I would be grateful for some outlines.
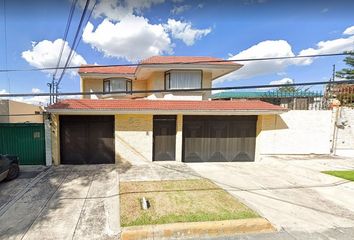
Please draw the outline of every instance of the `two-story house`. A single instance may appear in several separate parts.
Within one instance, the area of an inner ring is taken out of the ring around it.
[[[81,164],[112,163],[126,160],[131,161],[171,161],[196,162],[219,161],[254,161],[257,157],[257,136],[262,127],[262,120],[261,116],[279,114],[286,110],[281,107],[257,100],[237,101],[210,101],[211,91],[202,90],[212,87],[212,83],[215,79],[239,69],[242,65],[231,62],[222,62],[221,59],[208,57],[186,57],[154,56],[143,61],[135,67],[125,66],[108,67],[90,66],[83,66],[79,71],[81,78],[81,92],[104,92],[104,94],[83,95],[82,99],[63,100],[49,107],[48,111],[52,114],[52,147],[54,164]],[[187,89],[193,89],[196,91],[183,91]]]

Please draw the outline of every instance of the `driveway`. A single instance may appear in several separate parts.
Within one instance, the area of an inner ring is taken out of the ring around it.
[[[64,166],[30,170],[25,167],[18,179],[8,182],[0,183],[0,239],[117,239],[120,230],[119,225],[119,217],[118,174],[115,165],[96,165],[74,166]]]
[[[351,229],[352,238],[347,239],[354,239],[354,199],[354,183],[324,174],[319,172],[323,170],[354,169],[354,159],[348,159],[308,157],[296,159],[289,157],[284,158],[278,157],[274,157],[255,163],[198,163],[188,164],[192,169],[202,176],[210,179],[223,188],[268,219],[275,227],[287,233],[308,233],[319,234],[331,232],[330,229]]]

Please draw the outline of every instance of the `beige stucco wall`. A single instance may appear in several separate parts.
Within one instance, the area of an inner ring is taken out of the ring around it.
[[[332,111],[311,111],[294,110],[278,115],[259,115],[257,121],[255,159],[257,161],[262,159],[262,156],[273,154],[328,154],[330,153],[333,130],[333,115]],[[136,164],[152,161],[153,155],[153,115],[137,114],[120,114],[115,116],[115,141],[116,163],[127,161]],[[60,160],[59,123],[59,116],[52,114],[52,127],[51,132],[52,156],[54,164],[59,164]],[[182,141],[183,115],[177,115],[176,150],[176,162],[182,161]]]
[[[59,121],[59,115],[51,114],[51,140],[52,152],[52,156],[53,164],[55,165],[59,165],[60,163],[60,148]]]
[[[34,114],[37,112],[42,113],[43,111],[41,107],[39,106],[34,105],[15,101],[7,100],[0,100],[0,115],[9,115],[11,116],[6,116],[0,116],[0,123],[21,123],[25,122],[36,123],[43,123],[43,116],[40,114],[36,115],[18,116],[12,116],[11,115],[22,114]]]
[[[262,155],[275,154],[329,154],[330,152],[333,127],[332,118],[332,111],[329,110],[319,111],[297,110],[293,110],[279,115],[269,115],[259,116],[257,126],[256,155],[258,155],[257,159],[259,160]]]
[[[0,100],[0,115],[9,115],[9,103],[8,105],[9,101],[7,100]],[[9,116],[0,116],[0,123],[9,123]]]
[[[19,102],[13,101],[9,101],[9,113],[10,115],[17,114],[34,114],[37,112],[41,113],[42,111],[41,107],[30,104]],[[9,118],[9,122],[12,123],[20,123],[24,122],[39,123],[43,123],[43,117],[40,113],[39,115],[23,116],[10,116]]]
[[[86,92],[102,92],[103,90],[103,78],[81,78],[81,91]],[[113,99],[120,98],[132,98],[137,97],[141,98],[146,96],[146,93],[139,93],[141,94],[127,95],[112,95],[108,94],[104,95],[96,95],[98,96],[90,95],[83,95],[82,99],[83,98],[87,99],[104,98],[115,98]],[[137,80],[133,80],[132,83],[132,90],[135,91],[146,90],[146,85],[147,85],[146,81]]]
[[[333,129],[333,154],[341,156],[351,157],[354,156],[354,109],[347,107],[342,107],[334,110],[333,118],[333,122],[337,122],[335,129]],[[337,112],[338,109],[338,114]]]
[[[131,95],[106,95],[98,96],[88,95],[82,97],[84,98],[141,98],[146,97],[149,99],[157,99],[180,100],[207,100],[211,95],[211,91],[206,92],[195,92],[173,93],[142,93]],[[133,91],[146,90],[164,90],[164,74],[163,70],[158,72],[154,72],[145,80],[132,80],[132,87]],[[92,78],[82,77],[80,81],[81,91],[86,92],[99,92],[103,91],[103,78]],[[202,88],[211,88],[212,84],[212,74],[209,72],[203,72]]]
[[[152,161],[153,145],[153,115],[125,114],[121,114],[119,115],[115,115],[115,144],[116,162],[122,162],[127,161],[138,164],[148,161]]]
[[[194,92],[172,93],[152,93],[147,95],[148,99],[155,99],[178,100],[207,100],[211,95],[211,91],[206,91],[208,92]],[[164,85],[164,72],[154,72],[147,80],[147,90],[164,90],[165,86]],[[203,72],[202,87],[203,88],[209,88],[212,86],[211,73],[207,72]]]

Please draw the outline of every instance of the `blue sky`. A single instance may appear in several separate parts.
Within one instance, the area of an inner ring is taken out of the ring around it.
[[[169,55],[184,55],[213,56],[226,59],[231,58],[278,56],[288,56],[300,54],[321,54],[354,49],[354,27],[354,1],[287,1],[265,0],[215,1],[159,0],[129,1],[122,4],[114,0],[99,1],[90,20],[91,28],[87,27],[72,64],[90,63],[107,64],[116,64],[134,62],[141,58],[156,54]],[[57,46],[61,46],[60,40],[54,44],[55,40],[62,39],[71,4],[70,0],[46,1],[34,0],[32,1],[0,0],[0,69],[21,69],[53,66],[55,58],[58,54]],[[263,63],[254,63],[246,65],[243,70],[216,82],[214,86],[232,86],[266,84],[284,79],[299,82],[328,80],[334,63],[338,69],[343,68],[342,57],[331,57],[304,61],[283,61]],[[22,72],[0,73],[0,92],[21,93],[35,91],[48,92],[47,84],[52,78],[48,72],[32,72]],[[79,76],[73,72],[68,72],[63,79],[60,91],[79,91]],[[85,1],[80,0],[75,12],[68,39],[69,49]],[[6,16],[7,52],[5,48],[4,13]],[[5,53],[7,53],[7,67],[5,63]]]

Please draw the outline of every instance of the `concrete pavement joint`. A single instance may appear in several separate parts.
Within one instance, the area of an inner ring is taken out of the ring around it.
[[[19,192],[9,201],[0,207],[0,217],[13,205],[27,192],[44,177],[50,173],[48,172],[52,172],[50,167],[38,175],[31,181],[26,185],[24,189],[23,189]]]
[[[66,175],[60,183],[57,188],[46,201],[44,205],[42,207],[35,219],[34,219],[30,225],[26,230],[22,236],[21,239],[22,240],[26,235],[29,230],[40,216],[46,207],[47,205],[64,182],[67,178],[72,172],[71,170],[70,172],[66,174]]]
[[[91,188],[94,176],[95,175],[91,175],[90,182],[90,184],[88,190],[86,194],[86,197],[83,199],[85,199],[81,209],[79,217],[76,224],[74,232],[72,236],[72,239],[74,239],[74,235],[75,236],[78,225],[82,217],[84,207],[86,203],[89,192]]]

